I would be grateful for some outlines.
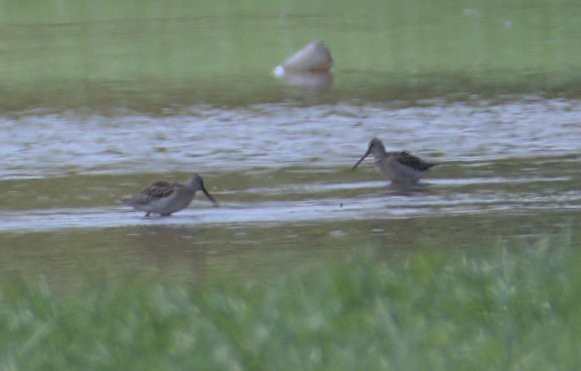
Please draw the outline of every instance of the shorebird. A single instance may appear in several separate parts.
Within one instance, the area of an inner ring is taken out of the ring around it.
[[[437,165],[437,163],[425,161],[405,151],[399,152],[386,152],[384,145],[379,139],[373,138],[369,143],[368,149],[358,162],[353,166],[352,170],[355,170],[364,159],[371,154],[374,156],[374,165],[377,171],[393,183],[397,184],[412,185],[417,184],[420,179],[433,167]]]
[[[136,210],[146,212],[146,217],[153,213],[159,214],[161,216],[168,216],[187,207],[192,201],[195,195],[196,191],[201,190],[216,207],[219,206],[218,202],[209,194],[205,187],[201,176],[197,174],[193,174],[184,184],[178,183],[172,183],[165,181],[157,181],[144,188],[140,193],[132,196],[121,198],[120,201],[125,204],[132,207]]]

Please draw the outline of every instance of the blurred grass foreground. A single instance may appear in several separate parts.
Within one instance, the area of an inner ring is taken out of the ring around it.
[[[68,292],[56,292],[46,282],[24,279],[0,283],[0,370],[74,369],[139,370],[245,369],[290,370],[326,369],[331,370],[455,370],[576,370],[581,366],[581,316],[581,276],[578,270],[579,254],[569,241],[557,241],[548,238],[527,247],[496,247],[471,256],[424,252],[413,255],[402,262],[386,262],[373,255],[327,266],[315,266],[265,282],[254,279],[236,280],[209,278],[201,284],[158,277],[128,276],[113,283],[89,276],[80,288]]]

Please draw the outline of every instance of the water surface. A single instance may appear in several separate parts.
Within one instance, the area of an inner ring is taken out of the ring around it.
[[[340,1],[329,8],[307,2],[277,4],[254,1],[247,6],[188,1],[162,8],[146,0],[138,11],[120,1],[81,5],[67,1],[23,8],[7,3],[0,4],[0,72],[3,78],[0,106],[0,275],[42,273],[60,282],[71,282],[81,272],[95,265],[119,274],[129,267],[165,271],[181,265],[201,278],[216,272],[232,275],[270,275],[315,261],[330,261],[370,248],[393,260],[424,248],[463,252],[504,245],[506,239],[527,246],[547,236],[564,233],[578,246],[579,236],[581,124],[579,23],[581,8],[572,0],[531,7],[512,3],[451,1],[439,6],[426,1],[370,1],[354,4]],[[136,192],[155,179],[182,180],[197,171],[223,207],[215,208],[199,194],[191,207],[168,218],[146,218],[117,203],[118,197]],[[420,188],[409,192],[390,188],[366,160],[355,172],[350,170],[375,135],[391,150],[408,150],[425,159],[439,162]],[[322,88],[290,86],[270,75],[272,68],[309,41],[321,38],[328,42],[336,62],[330,82]]]

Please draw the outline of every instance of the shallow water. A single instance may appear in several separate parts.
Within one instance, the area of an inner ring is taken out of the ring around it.
[[[482,101],[475,103],[426,102],[421,106],[399,107],[342,103],[336,106],[265,105],[240,109],[220,109],[198,107],[158,117],[134,114],[112,116],[67,114],[26,114],[1,120],[6,133],[1,146],[5,160],[0,167],[2,194],[0,216],[0,240],[5,247],[31,242],[16,264],[28,271],[36,253],[53,257],[41,266],[59,270],[59,275],[78,269],[78,254],[96,254],[105,266],[121,270],[116,260],[123,256],[124,266],[140,267],[158,266],[159,253],[175,265],[197,258],[195,271],[249,272],[229,259],[242,257],[260,272],[272,271],[271,263],[293,266],[340,256],[386,239],[403,251],[436,246],[453,246],[459,237],[475,245],[492,244],[499,236],[540,235],[566,229],[577,230],[581,205],[578,154],[581,150],[577,119],[581,116],[580,102],[529,98],[500,104]],[[200,194],[190,208],[166,218],[146,218],[117,203],[118,197],[135,192],[154,179],[184,180],[192,170],[202,174],[210,192],[222,203],[216,209]],[[374,134],[383,139],[391,149],[408,149],[422,157],[441,162],[416,190],[394,190],[375,172],[369,159],[355,171],[350,170]],[[500,218],[508,225],[482,229],[478,224],[496,224]],[[3,263],[5,273],[12,271],[13,257]],[[318,231],[325,237],[305,237]],[[260,254],[271,254],[272,261]]]
[[[156,178],[185,179],[188,171],[202,173],[210,190],[221,200],[222,209],[206,211],[192,223],[295,222],[332,219],[358,219],[425,214],[479,212],[519,208],[528,209],[561,208],[563,204],[579,207],[578,169],[581,144],[577,121],[581,114],[581,104],[576,101],[529,99],[496,105],[480,101],[476,105],[434,102],[429,106],[399,108],[343,104],[335,106],[294,107],[289,105],[266,105],[233,110],[198,107],[169,116],[155,117],[140,115],[79,117],[73,114],[25,115],[0,121],[5,130],[1,146],[5,161],[0,167],[4,189],[2,203],[7,210],[0,214],[1,229],[14,231],[73,227],[80,228],[125,225],[128,219],[115,205],[115,199],[124,194],[134,192]],[[350,168],[364,151],[371,135],[383,139],[389,148],[408,150],[422,157],[440,162],[422,188],[406,194],[387,188],[387,183],[373,171],[369,159],[360,170],[351,172]],[[176,217],[168,223],[180,223]]]
[[[193,107],[159,117],[135,114],[104,116],[95,114],[79,116],[73,112],[62,114],[23,114],[9,118],[0,118],[3,134],[0,153],[5,161],[0,167],[0,176],[6,179],[52,176],[65,176],[71,173],[94,174],[183,171],[190,169],[202,173],[247,171],[259,168],[271,170],[287,167],[347,168],[363,153],[370,138],[377,135],[392,150],[406,149],[420,156],[446,163],[471,163],[475,166],[487,161],[520,159],[531,166],[555,157],[577,156],[580,148],[579,119],[581,115],[581,103],[576,100],[530,98],[525,100],[500,103],[479,100],[473,103],[423,102],[422,106],[398,108],[374,105],[342,103],[335,105],[296,106],[288,104],[262,105],[236,109]]]
[[[581,105],[578,89],[576,6],[565,10],[549,4],[545,23],[539,26],[535,9],[472,8],[455,1],[448,9],[418,2],[410,2],[414,11],[391,2],[390,12],[366,20],[353,18],[350,3],[340,4],[331,13],[309,5],[292,9],[263,7],[259,15],[251,10],[207,8],[207,14],[191,15],[195,2],[183,4],[163,15],[94,9],[95,13],[67,8],[56,14],[39,10],[36,24],[25,10],[14,10],[1,21],[0,51],[0,70],[5,78],[0,109],[0,276],[39,272],[62,282],[73,282],[79,272],[96,265],[119,273],[128,268],[165,270],[182,265],[203,276],[223,271],[227,274],[271,275],[313,261],[325,261],[371,248],[392,258],[420,249],[468,250],[501,246],[505,238],[527,243],[564,231],[579,246],[580,201]],[[191,207],[167,218],[147,218],[117,203],[118,197],[136,192],[155,179],[184,181],[192,171],[202,174],[207,187],[223,207],[215,208],[199,194]],[[425,159],[440,162],[417,190],[392,189],[374,170],[369,159],[351,172],[373,135],[381,138],[389,150],[407,150]],[[269,75],[272,68],[304,43],[325,34],[336,61],[331,81],[321,88],[289,86]],[[535,60],[540,44],[545,55]]]

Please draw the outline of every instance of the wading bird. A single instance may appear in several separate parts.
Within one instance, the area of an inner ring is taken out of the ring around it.
[[[370,154],[374,156],[374,165],[377,171],[393,183],[402,185],[412,185],[417,184],[420,179],[433,167],[437,165],[437,163],[425,161],[405,151],[399,152],[386,152],[384,145],[379,139],[373,138],[369,143],[368,149],[358,162],[353,166],[352,170],[355,170],[360,163]]]
[[[191,203],[194,198],[196,191],[201,190],[216,207],[219,206],[218,202],[209,194],[205,187],[201,176],[194,174],[184,183],[172,183],[164,181],[157,181],[144,188],[140,193],[132,196],[121,198],[120,201],[124,204],[131,206],[136,210],[145,212],[146,217],[153,213],[163,216],[168,216],[187,207]]]

